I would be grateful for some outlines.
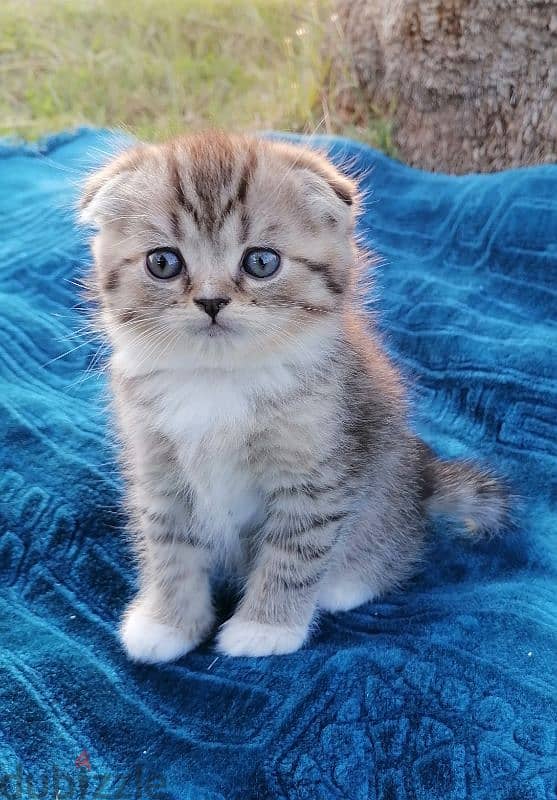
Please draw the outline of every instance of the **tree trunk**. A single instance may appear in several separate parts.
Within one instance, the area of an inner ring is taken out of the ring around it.
[[[394,143],[404,161],[431,170],[461,173],[471,171],[491,171],[513,166],[554,161],[557,153],[557,0],[366,0],[337,0],[339,22],[354,62],[357,78],[369,103],[380,112],[392,116]]]

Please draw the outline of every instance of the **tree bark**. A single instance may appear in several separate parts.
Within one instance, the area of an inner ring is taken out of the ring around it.
[[[338,21],[352,56],[358,81],[368,102],[381,113],[392,116],[394,142],[403,160],[413,165],[432,170],[460,173],[471,171],[491,171],[513,166],[554,161],[557,154],[557,0],[337,0]]]

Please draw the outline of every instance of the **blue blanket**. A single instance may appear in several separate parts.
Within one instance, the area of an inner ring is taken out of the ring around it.
[[[140,666],[127,662],[116,637],[117,620],[135,582],[119,504],[121,488],[108,435],[102,348],[81,333],[84,323],[78,286],[89,260],[86,242],[73,223],[72,208],[77,180],[114,145],[110,133],[86,130],[54,137],[35,146],[0,144],[0,572],[0,797],[115,798],[197,800],[331,800],[548,800],[555,797],[557,690],[557,570],[555,481],[557,470],[557,167],[545,166],[486,176],[449,177],[412,170],[366,147],[344,140],[314,140],[361,178],[366,202],[359,231],[382,257],[372,300],[391,352],[406,373],[415,399],[414,428],[443,456],[477,455],[505,476],[521,496],[514,529],[501,539],[480,543],[451,539],[441,524],[433,532],[430,560],[405,591],[350,613],[324,617],[310,644],[294,655],[257,660],[217,658],[210,642],[172,666]]]

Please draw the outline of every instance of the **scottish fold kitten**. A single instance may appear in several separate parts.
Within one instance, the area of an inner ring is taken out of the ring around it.
[[[168,661],[187,653],[211,633],[215,620],[211,597],[211,575],[219,569],[243,576],[243,593],[234,615],[219,629],[217,647],[223,653],[236,656],[261,656],[296,651],[307,638],[319,609],[335,612],[352,609],[403,583],[422,558],[428,515],[439,512],[452,514],[477,533],[497,528],[505,517],[506,497],[496,480],[470,463],[440,461],[408,428],[404,387],[357,299],[358,270],[364,259],[354,240],[354,224],[358,201],[357,186],[319,154],[284,143],[212,132],[175,139],[163,145],[138,145],[89,178],[81,200],[81,219],[95,228],[93,280],[103,325],[112,347],[112,387],[123,446],[132,532],[139,565],[139,592],[124,615],[120,636],[130,658],[145,662]]]

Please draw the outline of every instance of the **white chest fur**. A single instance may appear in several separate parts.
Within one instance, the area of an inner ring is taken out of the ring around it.
[[[155,402],[149,404],[149,422],[174,444],[187,482],[195,491],[197,515],[207,535],[214,539],[227,554],[232,555],[237,548],[241,532],[252,528],[263,519],[263,500],[265,488],[250,465],[249,440],[263,424],[256,410],[290,389],[296,379],[293,371],[280,363],[269,369],[215,370],[164,370],[142,378],[141,393]]]
[[[163,394],[160,408],[159,425],[174,443],[188,482],[195,489],[199,515],[209,532],[218,537],[235,537],[241,529],[255,524],[261,509],[261,493],[254,480],[248,461],[248,440],[256,425],[254,401],[246,387],[229,375],[197,375],[191,376],[172,376]]]

